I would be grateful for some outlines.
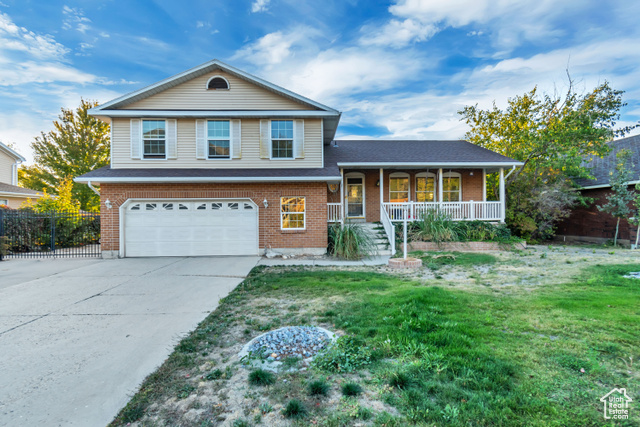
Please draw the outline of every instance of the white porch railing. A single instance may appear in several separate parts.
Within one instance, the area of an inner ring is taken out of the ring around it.
[[[342,203],[327,203],[327,217],[329,223],[334,222],[342,222],[343,220]]]
[[[382,224],[388,239],[390,245],[391,255],[395,255],[396,251],[395,246],[396,242],[395,235],[395,227],[392,223],[387,211],[385,209],[381,209],[380,220]]]
[[[385,211],[392,222],[404,221],[404,213],[407,212],[408,216],[407,220],[410,221],[420,220],[426,212],[431,211],[441,212],[448,215],[453,221],[470,220],[503,221],[501,205],[500,201],[465,201],[461,202],[416,202],[394,203],[382,203],[383,211]]]

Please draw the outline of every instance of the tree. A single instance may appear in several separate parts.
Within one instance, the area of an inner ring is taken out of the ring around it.
[[[21,205],[20,209],[31,209],[36,212],[41,213],[56,211],[78,213],[80,209],[80,202],[73,197],[73,182],[71,178],[67,178],[62,180],[56,190],[57,196],[53,197],[45,191],[44,196],[38,198],[35,202],[31,199],[29,199]]]
[[[565,96],[551,95],[539,95],[536,87],[523,95],[509,99],[507,107],[503,110],[493,104],[492,108],[485,110],[470,105],[458,112],[471,129],[464,136],[471,142],[522,162],[522,166],[517,167],[506,180],[507,190],[507,223],[513,231],[525,237],[536,239],[553,237],[556,222],[568,214],[570,208],[576,203],[584,200],[575,190],[574,179],[590,177],[589,169],[584,160],[592,156],[604,156],[610,151],[608,142],[615,136],[628,132],[631,127],[616,130],[615,125],[619,118],[619,111],[625,105],[622,101],[622,91],[612,89],[606,81],[586,94],[576,94],[571,81]],[[493,176],[487,185],[495,190],[497,178]]]
[[[57,189],[65,179],[74,178],[97,168],[108,165],[110,153],[109,140],[109,125],[89,115],[87,110],[99,104],[81,99],[81,104],[75,111],[63,108],[58,121],[54,121],[54,130],[36,137],[32,145],[35,155],[35,164],[31,166],[25,166],[20,169],[19,176],[20,181],[23,186],[41,191],[45,190],[52,194],[57,194]],[[99,209],[99,198],[84,184],[73,183],[72,194],[74,199],[79,201],[81,209],[91,211]]]
[[[640,183],[635,184],[635,197],[633,201],[633,213],[632,211],[633,216],[629,218],[629,222],[634,225],[637,226],[636,235],[635,249],[639,249],[638,247],[640,239]]]
[[[633,174],[631,170],[634,164],[630,164],[632,154],[629,150],[623,149],[616,154],[616,164],[614,168],[610,173],[610,178],[611,192],[606,196],[607,204],[597,207],[599,211],[608,213],[617,219],[614,240],[614,245],[616,247],[620,221],[620,219],[629,217],[631,210],[629,203],[633,201],[635,197],[634,191],[629,190],[628,186]]]

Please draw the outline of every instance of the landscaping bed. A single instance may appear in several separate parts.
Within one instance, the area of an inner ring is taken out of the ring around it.
[[[165,364],[149,377],[112,425],[245,425],[333,425],[552,425],[575,426],[602,425],[601,397],[615,387],[640,390],[640,375],[636,366],[640,351],[640,281],[622,276],[640,270],[637,254],[631,251],[557,246],[537,246],[526,250],[503,253],[411,253],[423,261],[423,268],[409,272],[380,267],[272,267],[255,269],[192,334],[181,341]],[[297,359],[284,359],[289,369],[274,373],[253,368],[237,356],[248,341],[272,329],[302,325],[320,326],[341,335],[337,344],[306,367]],[[633,426],[637,419],[615,424]]]

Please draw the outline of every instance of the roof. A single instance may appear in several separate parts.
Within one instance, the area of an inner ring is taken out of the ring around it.
[[[122,182],[133,183],[156,182],[183,182],[188,183],[203,182],[254,182],[315,181],[339,181],[341,177],[337,166],[333,165],[323,168],[259,169],[213,169],[191,168],[187,169],[169,168],[139,168],[113,169],[108,166],[95,170],[76,178],[76,182],[86,183],[90,181],[96,183]]]
[[[27,161],[26,160],[25,158],[9,147],[1,142],[0,143],[0,151],[2,151],[14,158],[18,161],[23,162]]]
[[[325,149],[325,162],[335,162],[339,166],[347,167],[351,166],[362,167],[442,167],[504,167],[518,165],[522,163],[463,140],[338,140]]]
[[[42,193],[34,190],[25,188],[4,183],[0,183],[0,194],[6,195],[13,194],[17,196],[41,196]]]
[[[575,181],[581,188],[603,188],[610,187],[610,173],[616,166],[616,154],[623,149],[627,149],[631,151],[631,160],[633,164],[632,170],[636,180],[629,183],[637,183],[640,176],[640,135],[633,136],[617,140],[611,142],[611,152],[606,156],[601,158],[597,156],[592,156],[584,163],[591,168],[591,174],[596,178],[592,179],[581,179]]]
[[[149,117],[190,117],[198,115],[210,116],[219,115],[220,111],[205,111],[191,110],[187,111],[167,110],[150,111],[146,110],[133,110],[121,111],[120,108],[151,96],[213,71],[221,70],[284,97],[309,106],[309,111],[300,110],[292,111],[239,111],[227,112],[236,117],[270,117],[284,114],[293,117],[323,117],[324,126],[325,144],[333,139],[341,115],[339,111],[257,77],[217,60],[217,58],[200,65],[100,105],[89,110],[89,114],[99,117],[110,117],[119,116],[130,117],[134,116]]]

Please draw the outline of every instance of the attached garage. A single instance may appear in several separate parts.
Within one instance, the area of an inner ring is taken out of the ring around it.
[[[122,255],[130,257],[235,255],[255,255],[259,254],[258,241],[258,206],[249,199],[172,200],[133,200],[123,205],[121,212],[124,232]]]

